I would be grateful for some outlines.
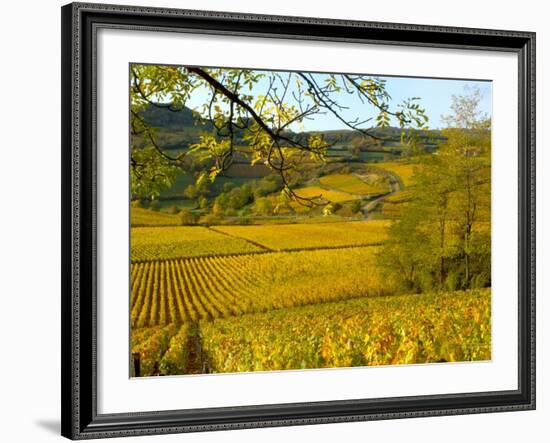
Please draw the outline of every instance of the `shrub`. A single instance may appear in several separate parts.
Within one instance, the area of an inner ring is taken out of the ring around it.
[[[227,193],[231,191],[235,186],[235,183],[231,182],[227,182],[223,184],[222,188],[223,192]]]
[[[199,224],[208,226],[213,225],[219,224],[222,220],[222,218],[215,214],[210,213],[202,216],[199,220]]]
[[[350,208],[352,212],[352,213],[356,214],[360,212],[362,203],[361,200],[354,200],[351,205]]]
[[[198,191],[195,185],[189,184],[185,189],[183,193],[184,197],[188,199],[195,199],[198,195]]]
[[[157,200],[152,200],[149,205],[149,209],[155,211],[160,211],[161,207],[160,202]]]
[[[276,176],[267,176],[256,182],[254,189],[254,193],[255,197],[262,197],[276,192],[282,189],[282,183],[279,179],[278,181]]]
[[[263,197],[256,199],[256,200],[254,204],[254,211],[256,214],[263,215],[269,215],[273,214],[273,205],[270,199]]]
[[[190,210],[186,208],[185,208],[180,211],[180,219],[181,225],[193,225],[197,223],[197,216]]]
[[[200,209],[203,209],[207,207],[208,205],[208,200],[206,197],[202,196],[198,198],[198,205]]]

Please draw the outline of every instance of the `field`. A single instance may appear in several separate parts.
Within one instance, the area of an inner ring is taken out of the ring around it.
[[[394,290],[381,276],[377,266],[379,245],[385,238],[390,221],[241,226],[132,228],[131,304],[132,352],[140,355],[140,376],[214,372],[233,372],[417,363],[490,359],[490,289],[447,293],[391,295]],[[406,191],[391,195],[391,204],[398,204],[407,199]]]
[[[416,164],[411,162],[397,161],[390,162],[382,162],[374,164],[375,167],[389,171],[393,173],[399,177],[405,186],[410,186],[414,184],[413,178],[414,170],[417,166]]]
[[[401,364],[419,363],[491,360],[491,300],[490,289],[446,293],[434,293],[365,298],[293,308],[273,310],[265,313],[251,314],[199,322],[200,328],[186,324],[182,326],[169,325],[135,330],[132,351],[142,353],[142,375],[161,374],[166,375],[192,372],[198,368],[210,372],[230,372]],[[190,345],[200,344],[200,355],[191,355]]]
[[[183,257],[194,257],[255,252],[263,249],[245,240],[231,237],[204,227],[194,227],[181,226],[177,227],[144,227],[131,229],[131,262],[152,260],[169,259]]]
[[[320,178],[319,182],[326,187],[335,189],[346,193],[362,195],[379,194],[386,192],[389,192],[389,185],[382,183],[370,184],[351,174],[332,174]]]
[[[390,289],[381,284],[375,264],[377,249],[373,247],[260,254],[158,261],[133,264],[131,274],[131,323],[133,327],[164,326],[170,323],[184,323],[256,312],[265,312],[269,310],[365,296],[379,295]]]
[[[131,225],[136,227],[159,226],[176,226],[180,224],[180,219],[177,215],[173,215],[149,210],[142,208],[135,208],[133,207],[130,209],[131,213]]]
[[[332,223],[272,225],[242,226],[217,226],[213,229],[231,236],[246,239],[265,248],[278,251],[320,248],[331,248],[335,247],[377,245],[386,240],[386,231],[389,226],[389,221],[375,221],[340,222]]]
[[[328,201],[334,203],[344,202],[354,200],[360,198],[359,196],[335,190],[329,190],[316,186],[310,186],[302,188],[296,189],[295,192],[299,197],[306,198],[314,198],[318,197]]]

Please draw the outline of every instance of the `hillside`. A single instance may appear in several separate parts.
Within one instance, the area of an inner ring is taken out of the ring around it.
[[[302,137],[314,134],[322,135],[329,144],[334,145],[329,152],[329,157],[339,157],[338,161],[365,161],[378,160],[377,156],[356,154],[353,149],[358,149],[362,153],[389,153],[399,156],[404,147],[401,143],[401,128],[390,127],[382,129],[373,127],[370,131],[373,135],[384,140],[367,140],[360,134],[350,129],[344,129],[296,133],[288,132],[291,137]],[[156,107],[151,105],[142,112],[145,122],[158,129],[157,138],[161,147],[170,150],[186,149],[190,144],[199,142],[200,133],[213,131],[212,125],[207,121],[201,118],[199,114],[186,107],[181,110],[175,111],[166,108]],[[439,130],[430,130],[418,134],[419,141],[425,145],[426,149],[431,150],[435,149],[437,143],[446,140]],[[240,145],[245,144],[242,139],[240,131],[236,131],[236,144]]]

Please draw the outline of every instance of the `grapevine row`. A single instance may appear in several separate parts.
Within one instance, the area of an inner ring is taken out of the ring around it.
[[[380,281],[374,262],[378,250],[372,246],[347,250],[329,250],[271,253],[267,254],[218,257],[205,257],[134,263],[131,270],[131,326],[139,328],[176,323],[194,322],[204,319],[213,319],[322,302],[341,300],[369,295],[379,295],[392,289]]]
[[[461,292],[415,294],[371,298],[367,297],[339,302],[319,304],[223,318],[180,325],[157,326],[132,329],[131,351],[140,355],[141,376],[195,373],[206,358],[209,372],[240,372],[247,371],[407,364],[441,362],[491,360],[491,289],[481,289]],[[200,339],[201,356],[199,361],[191,355]]]
[[[245,372],[259,370],[271,370],[383,365],[491,360],[491,289],[469,291],[366,298],[247,315],[200,323],[203,350],[208,354],[210,369],[215,372]]]

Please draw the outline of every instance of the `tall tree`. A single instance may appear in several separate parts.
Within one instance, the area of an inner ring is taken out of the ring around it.
[[[455,125],[442,131],[447,141],[440,145],[436,154],[420,156],[414,176],[415,186],[411,189],[412,201],[403,212],[402,217],[390,231],[390,239],[387,246],[383,249],[381,258],[388,273],[407,289],[419,291],[434,288],[458,289],[490,284],[490,153],[491,143],[490,122],[484,117],[478,120],[481,115],[478,110],[480,95],[476,92],[467,91],[465,96],[453,96],[451,109],[455,112],[445,120]],[[403,263],[416,272],[412,273],[403,268]]]

